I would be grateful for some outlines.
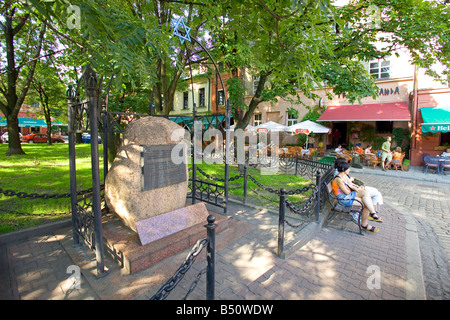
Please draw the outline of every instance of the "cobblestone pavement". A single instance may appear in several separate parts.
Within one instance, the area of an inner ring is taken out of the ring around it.
[[[321,229],[315,222],[302,229],[286,228],[286,243],[295,241],[307,231],[311,234],[303,246],[291,249],[284,260],[275,255],[277,245],[277,215],[269,214],[266,210],[252,208],[233,203],[228,208],[234,224],[227,230],[217,235],[215,298],[224,300],[337,299],[381,299],[385,300],[422,299],[449,299],[449,204],[450,184],[408,177],[402,172],[377,175],[365,170],[355,171],[353,175],[382,190],[385,201],[382,212],[384,220],[377,234],[357,234],[356,226],[350,223],[343,231],[332,225]],[[132,275],[124,275],[117,265],[107,260],[108,274],[102,278],[95,277],[95,257],[91,251],[72,244],[70,227],[65,227],[48,234],[18,241],[6,242],[0,236],[0,299],[70,299],[74,300],[89,299],[149,299],[182,263],[189,249],[185,250],[147,269]],[[182,299],[198,274],[205,268],[205,255],[203,251],[189,272],[167,299]],[[205,278],[203,274],[189,299],[205,299]],[[79,267],[82,282],[74,283],[77,269],[72,266]]]
[[[412,217],[417,227],[424,275],[426,294],[428,299],[450,299],[450,184],[432,181],[428,181],[424,179],[421,181],[398,177],[394,178],[379,175],[357,173],[353,175],[364,180],[367,185],[376,187],[381,191],[386,202],[395,207],[395,209],[404,215]],[[445,177],[450,180],[449,176]]]

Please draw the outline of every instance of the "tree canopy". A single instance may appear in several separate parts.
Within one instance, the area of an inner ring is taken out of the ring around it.
[[[58,72],[64,72],[66,85],[80,79],[84,67],[88,64],[101,75],[103,95],[109,94],[110,109],[146,112],[151,102],[160,113],[168,114],[172,108],[177,85],[189,61],[197,61],[208,57],[194,41],[181,43],[172,33],[174,20],[182,16],[191,30],[190,35],[202,43],[218,62],[223,62],[232,77],[226,83],[234,115],[242,115],[235,120],[237,128],[245,128],[258,105],[264,101],[273,101],[279,97],[301,103],[300,92],[313,99],[316,88],[331,87],[336,95],[346,92],[346,97],[355,102],[364,97],[377,95],[376,83],[363,66],[362,62],[375,58],[382,58],[402,47],[410,52],[412,63],[427,69],[430,75],[438,76],[431,68],[433,64],[440,63],[446,67],[444,74],[449,81],[450,59],[450,15],[448,1],[436,0],[350,0],[346,6],[338,7],[329,0],[225,0],[221,1],[205,0],[182,1],[160,0],[95,0],[7,1],[0,7],[0,21],[2,45],[0,110],[7,116],[11,140],[8,153],[21,153],[18,135],[17,115],[32,82],[37,63],[48,63],[44,56],[58,56]],[[259,79],[259,84],[246,104],[246,94],[239,71],[246,69]]]

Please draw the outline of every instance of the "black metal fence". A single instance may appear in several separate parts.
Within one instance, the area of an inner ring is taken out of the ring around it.
[[[282,172],[301,176],[312,181],[310,184],[304,187],[291,190],[264,185],[249,173],[249,165],[244,165],[244,172],[233,177],[229,177],[228,182],[230,182],[242,179],[243,196],[242,203],[247,205],[249,188],[248,181],[252,181],[260,191],[276,196],[270,200],[278,199],[278,213],[279,217],[278,222],[278,248],[277,253],[279,257],[284,257],[284,230],[286,225],[292,228],[299,228],[312,221],[319,221],[320,211],[324,204],[326,199],[324,192],[326,191],[323,185],[326,181],[325,185],[331,180],[334,169],[332,165],[327,163],[322,163],[313,159],[304,159],[297,156],[282,156],[274,159],[278,168]],[[223,194],[217,191],[219,189],[201,188],[197,192],[197,199],[218,205],[227,205],[227,201],[223,200]],[[196,167],[197,171],[207,179],[217,182],[225,182],[224,179],[213,177],[200,168]],[[308,198],[302,203],[298,204],[293,201],[289,200],[289,196],[303,194]],[[300,222],[294,223],[290,222],[286,215],[286,208],[294,215],[299,218]],[[274,164],[264,160],[250,167],[260,168],[274,166]],[[202,184],[223,187],[216,184],[209,182],[202,182]],[[309,192],[309,196],[305,195]]]
[[[207,255],[207,264],[206,268],[200,271],[197,275],[193,283],[191,284],[187,293],[182,300],[186,300],[196,287],[202,275],[206,273],[206,300],[214,300],[215,292],[215,223],[215,217],[211,215],[207,219],[207,237],[202,239],[198,240],[196,244],[191,250],[182,264],[170,279],[167,280],[150,300],[164,300],[175,288],[189,270],[202,250],[206,247]]]

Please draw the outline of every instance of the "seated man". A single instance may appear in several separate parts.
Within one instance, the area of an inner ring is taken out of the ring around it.
[[[335,151],[337,155],[343,154],[343,150],[341,145],[339,144],[337,148],[336,147]]]
[[[364,151],[361,147],[361,145],[357,145],[355,149],[356,149],[356,153],[360,154],[363,153],[364,153]]]

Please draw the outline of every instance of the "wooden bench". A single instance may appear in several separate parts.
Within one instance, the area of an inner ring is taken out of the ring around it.
[[[332,188],[331,182],[326,185],[328,198],[330,204],[333,212],[329,218],[327,219],[326,224],[330,221],[334,219],[338,213],[342,213],[346,214],[350,216],[352,221],[357,225],[359,229],[359,233],[362,234],[361,221],[361,215],[364,208],[364,204],[358,199],[354,199],[353,206],[350,207],[342,205],[334,194]],[[355,221],[355,217],[357,218]]]

